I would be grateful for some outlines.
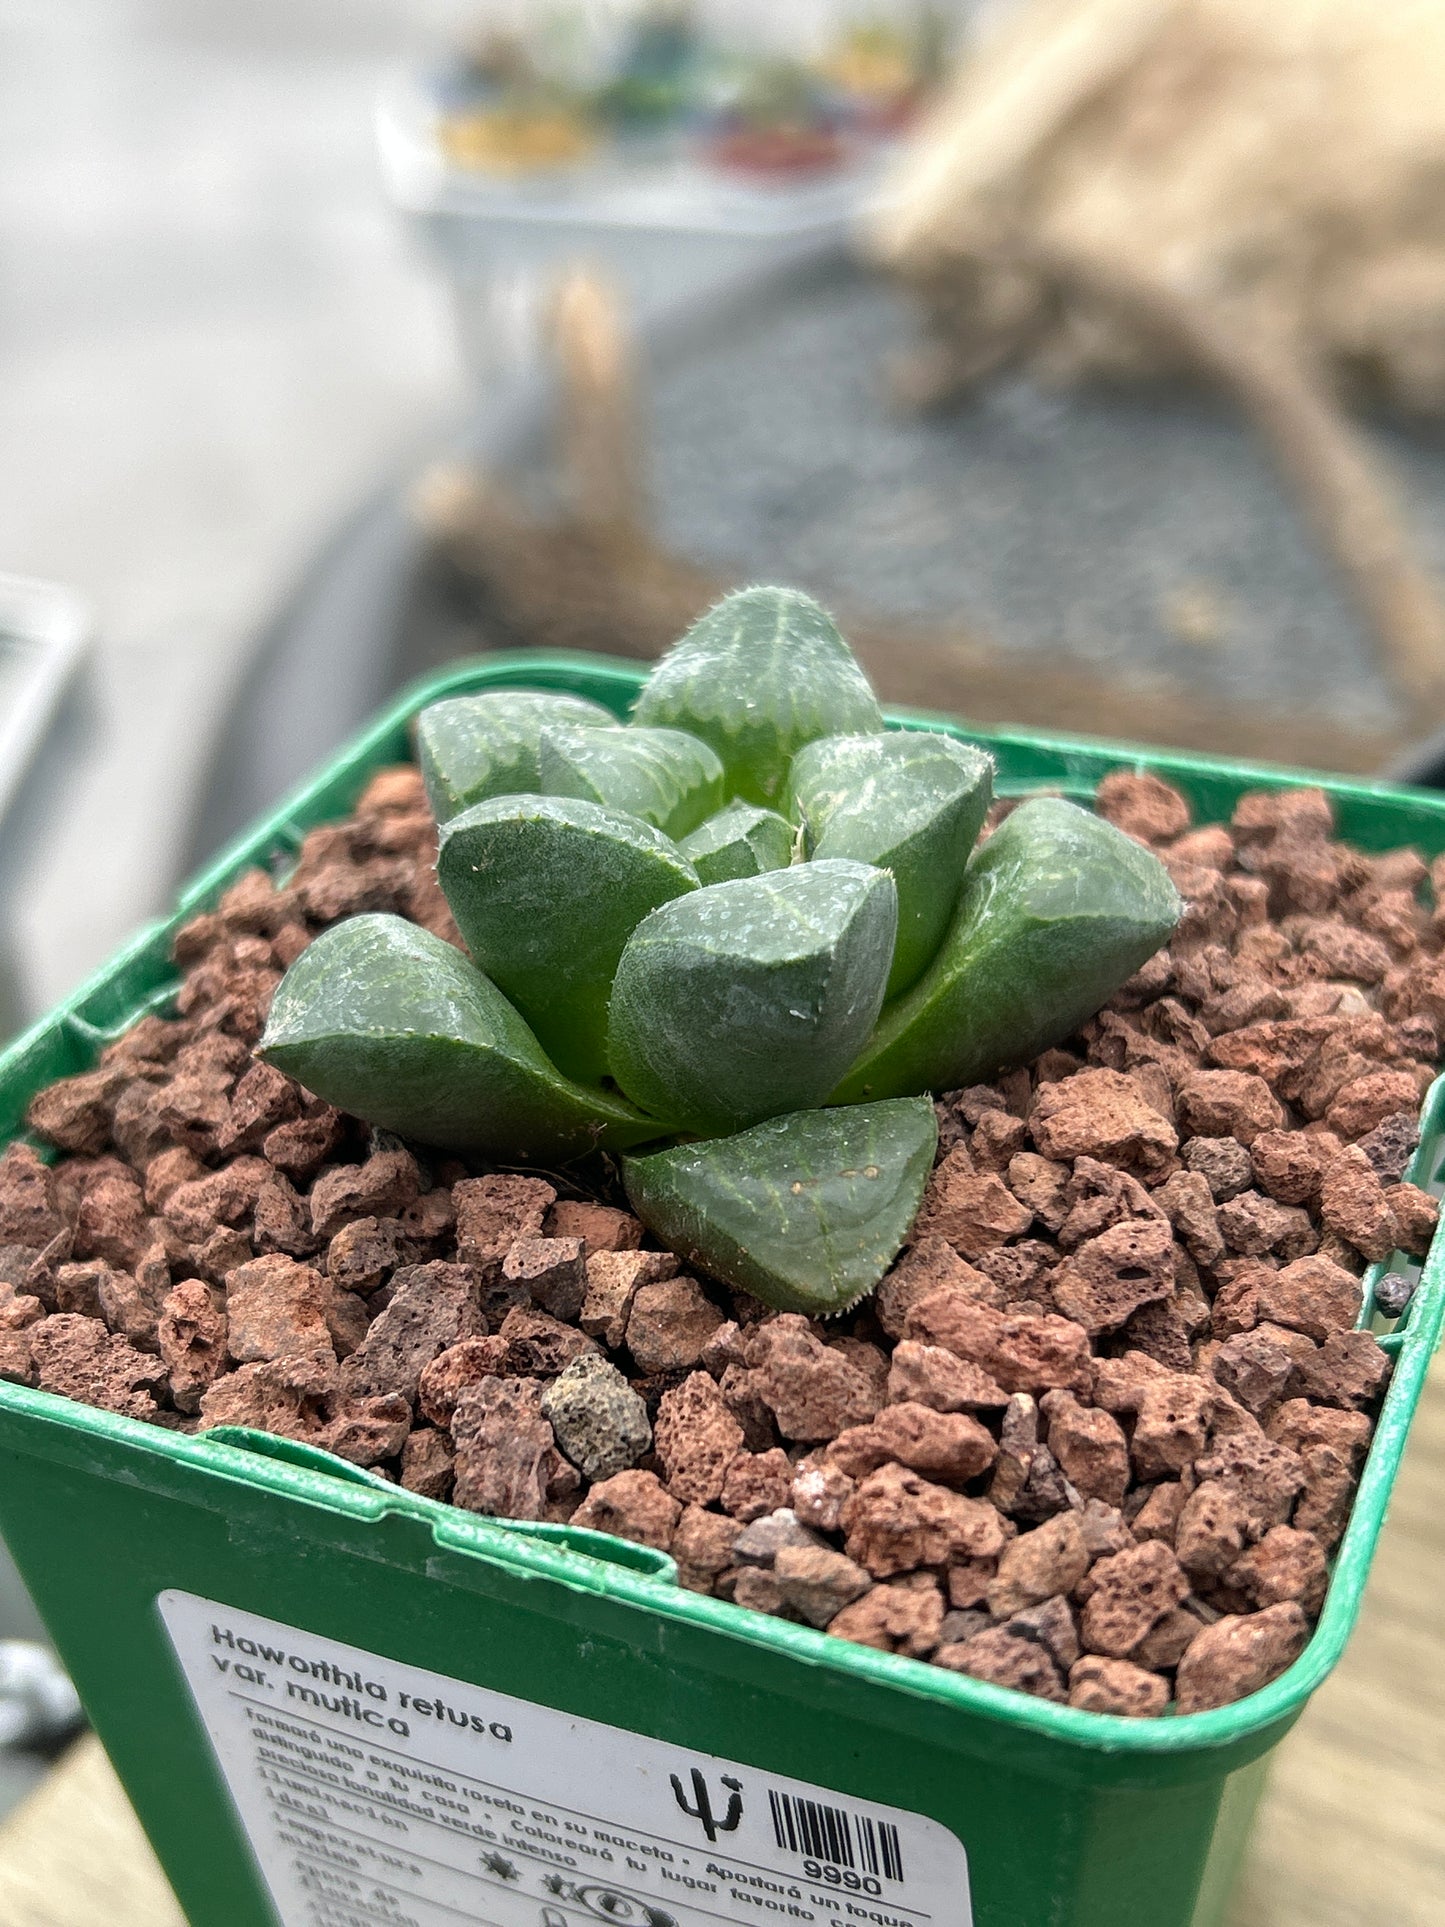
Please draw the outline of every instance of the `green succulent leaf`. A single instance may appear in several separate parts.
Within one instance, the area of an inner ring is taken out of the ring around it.
[[[276,993],[258,1054],[332,1105],[404,1136],[450,1149],[519,1158],[560,1159],[602,1148],[625,1148],[660,1136],[659,1126],[613,1094],[584,1088],[561,1075],[508,999],[451,945],[399,916],[367,913],[324,930],[292,964]]]
[[[791,824],[777,813],[739,800],[727,806],[682,840],[680,846],[704,885],[746,878],[788,867],[792,859],[795,833]]]
[[[864,1053],[834,1094],[838,1103],[969,1085],[1007,1064],[1025,1061],[1067,1037],[1167,940],[1183,908],[1167,872],[1158,859],[1100,817],[1061,799],[1039,798],[1024,803],[1008,817],[970,864],[957,915],[932,966],[914,988],[886,1009]]]
[[[681,730],[662,728],[591,729],[547,728],[542,735],[539,754],[540,788],[544,794],[581,798],[637,817],[673,838],[689,833],[722,804],[724,793],[722,764],[707,744]]]
[[[495,796],[534,791],[540,787],[538,752],[541,733],[550,726],[585,726],[596,729],[620,727],[607,710],[585,699],[554,693],[504,690],[446,699],[423,709],[416,723],[416,749],[429,800],[438,823],[444,823],[465,808]]]
[[[623,1159],[624,1182],[634,1209],[651,1230],[688,1262],[780,1309],[822,1316],[845,1310],[877,1285],[913,1224],[932,1165],[938,1136],[933,1103],[922,1097],[779,1116],[736,1135]]]
[[[896,889],[887,874],[853,862],[831,860],[708,887],[664,905],[640,922],[622,953],[611,1000],[607,1053],[614,1077],[634,1102],[698,1135],[717,1135],[820,1102],[858,1054],[880,1010],[896,932]]]
[[[884,723],[875,695],[831,618],[814,599],[796,590],[759,586],[731,594],[704,615],[654,668],[633,712],[636,724],[681,728],[709,743],[725,764],[729,792],[761,805],[775,807],[784,790],[789,765],[798,748],[820,736],[881,731]]]
[[[443,826],[437,874],[464,940],[476,961],[521,1011],[551,1056],[569,1075],[594,1083],[607,1074],[605,1047],[608,1001],[617,965],[632,931],[651,910],[698,887],[697,873],[671,841],[640,819],[579,799],[515,795],[474,806]]]
[[[898,937],[886,994],[891,1000],[914,982],[932,959],[957,906],[968,861],[991,800],[992,762],[982,751],[938,732],[893,730],[886,733],[823,738],[803,747],[790,771],[790,812],[803,826],[811,859],[850,858],[888,870],[894,876],[899,898]]]

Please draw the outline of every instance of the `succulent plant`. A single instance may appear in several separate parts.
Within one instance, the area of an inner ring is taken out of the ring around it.
[[[1068,1037],[1170,935],[1181,906],[1164,867],[1148,852],[1088,810],[1053,797],[1024,801],[975,849],[993,795],[990,758],[947,733],[887,727],[868,683],[825,611],[798,591],[756,587],[725,598],[654,668],[625,727],[597,705],[549,692],[496,692],[438,702],[417,719],[417,754],[440,828],[438,875],[468,954],[396,915],[358,915],[324,930],[289,969],[276,996],[260,1054],[328,1102],[411,1139],[512,1164],[614,1151],[634,1210],[689,1261],[779,1307],[827,1315],[871,1290],[908,1234],[934,1157],[937,1129],[931,1095],[987,1076]]]

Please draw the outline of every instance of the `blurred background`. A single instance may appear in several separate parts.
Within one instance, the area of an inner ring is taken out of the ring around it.
[[[0,0],[0,1037],[67,995],[208,856],[349,736],[391,691],[457,656],[506,646],[656,655],[717,592],[751,578],[796,581],[833,605],[886,698],[968,717],[1435,782],[1445,762],[1445,8],[1423,0],[603,0]],[[1238,1927],[1426,1927],[1445,1898],[1445,1743],[1421,1681],[1438,1673],[1445,1551],[1429,1481],[1445,1462],[1439,1398],[1402,1484],[1364,1635],[1282,1758]],[[26,1927],[178,1921],[96,1755],[80,1752],[0,1836],[0,1920]],[[0,1646],[0,1806],[40,1779],[76,1722],[62,1686]],[[0,1638],[31,1635],[25,1603],[0,1571]]]

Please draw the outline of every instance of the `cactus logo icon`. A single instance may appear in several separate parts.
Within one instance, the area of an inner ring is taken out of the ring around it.
[[[742,1783],[730,1775],[722,1776],[721,1785],[727,1792],[726,1803],[720,1818],[715,1811],[705,1775],[695,1767],[691,1772],[692,1800],[688,1801],[681,1782],[676,1774],[669,1775],[676,1803],[683,1812],[701,1823],[709,1843],[715,1843],[718,1834],[735,1831],[743,1814]]]

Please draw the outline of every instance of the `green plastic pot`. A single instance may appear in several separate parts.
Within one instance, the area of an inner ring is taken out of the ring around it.
[[[1445,1257],[1437,1240],[1405,1319],[1383,1339],[1396,1368],[1320,1622],[1302,1658],[1264,1691],[1220,1711],[1134,1723],[1047,1704],[680,1590],[667,1556],[569,1527],[491,1521],[419,1498],[311,1448],[240,1431],[189,1438],[13,1385],[0,1385],[0,1526],[193,1927],[373,1927],[373,1923],[564,1927],[597,1919],[685,1927],[735,1920],[812,1920],[839,1927],[1212,1927],[1221,1920],[1268,1758],[1337,1660],[1350,1633],[1445,1306]],[[439,696],[497,686],[549,687],[593,698],[624,714],[642,679],[635,667],[589,656],[492,656],[416,687],[284,806],[230,849],[81,991],[0,1056],[0,1141],[18,1134],[32,1093],[91,1064],[102,1045],[173,996],[172,934],[247,865],[284,859],[311,825],[346,814],[374,769],[406,757],[409,719]],[[1153,769],[1187,793],[1201,821],[1226,818],[1241,790],[1299,783],[1298,773],[1060,738],[951,726],[994,751],[1004,794],[1044,786],[1086,799],[1108,769]],[[1445,850],[1445,796],[1311,777],[1334,797],[1341,834],[1369,851],[1411,842],[1429,856]],[[389,1732],[405,1680],[434,1727],[464,1700],[479,1714],[450,1797],[396,1762],[444,1741]],[[1440,1164],[1445,1098],[1434,1085],[1413,1176],[1427,1184]],[[246,1665],[270,1678],[235,1685],[244,1630],[269,1625],[271,1659]],[[235,1720],[258,1720],[272,1740],[239,1764]],[[458,1861],[442,1900],[418,1897],[441,1878],[426,1850]],[[370,1774],[374,1804],[347,1779]]]

